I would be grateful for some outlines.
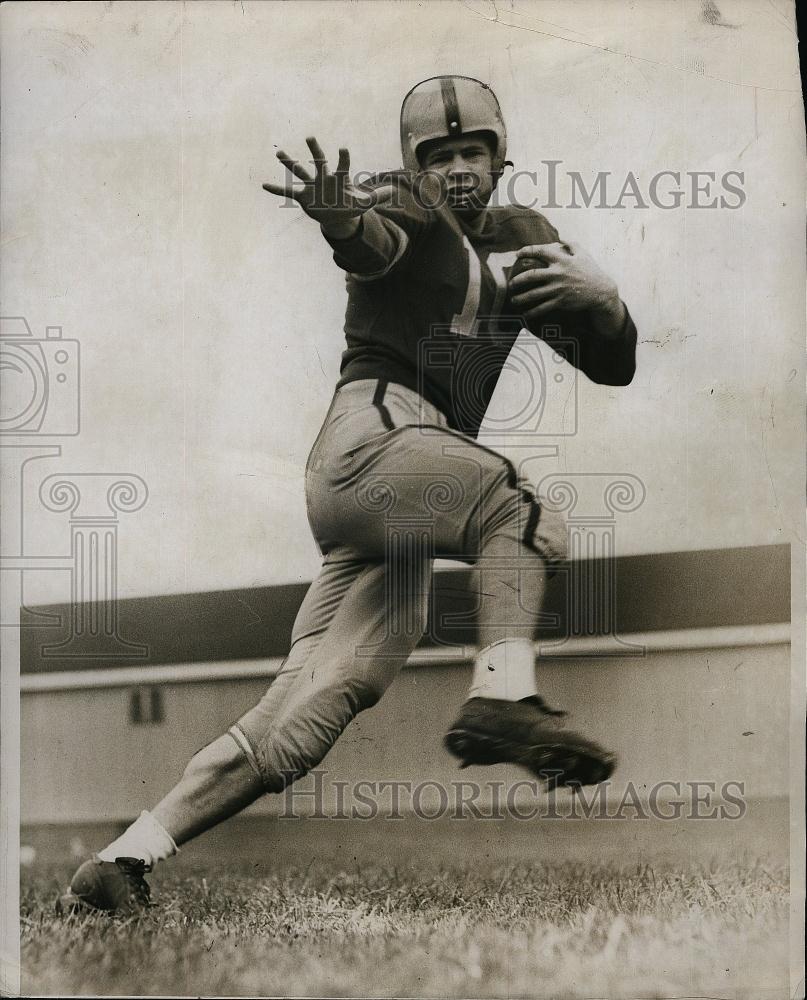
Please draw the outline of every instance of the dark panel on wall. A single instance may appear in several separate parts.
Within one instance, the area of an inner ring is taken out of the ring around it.
[[[73,616],[69,604],[21,609],[21,670],[35,672],[155,664],[282,657],[288,652],[294,616],[310,584],[291,584],[214,592],[127,599],[103,609],[107,621],[88,605],[80,605]],[[540,636],[546,639],[568,634],[603,633],[613,626],[620,634],[669,629],[772,623],[790,621],[790,549],[784,545],[632,556],[568,564],[550,581]],[[436,572],[433,589],[431,621],[424,645],[474,643],[476,634],[473,588],[477,571],[472,568]],[[577,595],[595,594],[584,602]]]

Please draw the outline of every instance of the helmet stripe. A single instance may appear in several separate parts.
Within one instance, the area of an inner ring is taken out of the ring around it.
[[[448,135],[459,135],[462,131],[462,125],[460,114],[458,101],[453,79],[449,77],[442,77],[440,80],[441,92],[445,114],[447,131]]]

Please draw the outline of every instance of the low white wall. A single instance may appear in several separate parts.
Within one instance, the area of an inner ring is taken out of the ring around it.
[[[744,633],[757,638],[704,648],[661,648],[669,642],[652,643],[646,656],[542,660],[540,668],[541,690],[549,703],[573,712],[568,724],[603,742],[618,753],[620,761],[608,798],[621,797],[628,781],[644,796],[659,781],[743,782],[747,798],[788,795],[790,652],[786,626],[762,626]],[[260,696],[268,681],[265,677],[160,683],[165,718],[160,723],[132,724],[129,711],[130,686],[54,690],[60,683],[54,676],[31,681],[22,694],[22,823],[110,821],[128,819],[160,797],[177,780],[189,755],[225,729]],[[461,779],[486,783],[500,779],[512,783],[526,775],[515,767],[470,768],[460,772],[440,741],[463,699],[470,675],[469,665],[428,665],[421,661],[405,669],[379,705],[360,716],[348,729],[322,766],[327,770],[326,791],[331,781],[436,781],[448,785]],[[272,813],[283,807],[282,799],[272,795],[255,804],[251,812]],[[326,811],[333,802],[332,786],[326,793]],[[678,636],[678,647],[687,645],[687,632]],[[312,788],[309,778],[297,788]]]

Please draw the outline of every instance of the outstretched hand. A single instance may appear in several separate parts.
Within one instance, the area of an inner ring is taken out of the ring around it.
[[[339,230],[354,227],[359,217],[375,205],[379,198],[378,192],[358,190],[349,179],[350,157],[347,148],[340,148],[337,166],[334,172],[329,171],[326,157],[315,137],[308,137],[306,142],[312,155],[315,170],[313,177],[308,169],[281,150],[276,153],[278,159],[302,185],[288,184],[263,183],[263,189],[272,194],[292,199],[298,203],[304,212],[327,229]]]

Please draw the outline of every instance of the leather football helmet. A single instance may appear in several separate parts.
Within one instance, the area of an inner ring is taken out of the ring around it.
[[[431,77],[416,84],[406,95],[401,108],[400,125],[403,165],[407,170],[417,173],[421,168],[417,154],[418,147],[422,144],[440,138],[451,138],[474,132],[489,132],[494,140],[493,173],[498,176],[502,173],[506,160],[506,130],[498,100],[489,86],[474,78],[452,75]]]

